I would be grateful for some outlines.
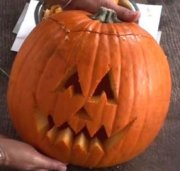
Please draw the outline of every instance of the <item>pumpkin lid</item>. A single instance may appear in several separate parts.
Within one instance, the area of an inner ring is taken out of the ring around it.
[[[103,22],[99,20],[96,20],[92,19],[92,14],[88,12],[79,10],[72,10],[70,11],[64,11],[58,14],[50,16],[47,20],[50,20],[55,22],[59,24],[61,28],[62,28],[69,32],[79,32],[83,31],[93,33],[97,33],[111,35],[124,36],[131,35],[135,36],[134,35],[149,37],[152,37],[149,33],[139,26],[138,24],[134,23],[122,22],[124,21],[119,22],[119,20],[113,15],[110,16],[116,18],[112,19],[116,22],[106,22],[108,21]]]

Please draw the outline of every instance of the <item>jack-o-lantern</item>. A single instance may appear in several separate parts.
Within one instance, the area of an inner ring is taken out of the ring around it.
[[[166,116],[170,99],[171,83],[169,67],[166,57],[160,47],[152,37],[135,23],[117,22],[114,12],[104,9],[92,18],[90,13],[82,11],[66,11],[50,17],[39,24],[27,39],[18,54],[13,66],[10,78],[8,93],[8,99],[9,109],[13,121],[17,130],[24,139],[46,154],[59,160],[64,162],[87,167],[101,167],[110,166],[127,161],[142,152],[153,140],[159,131]]]

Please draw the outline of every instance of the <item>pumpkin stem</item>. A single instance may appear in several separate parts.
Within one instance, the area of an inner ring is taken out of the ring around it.
[[[91,17],[92,19],[102,21],[100,22],[107,23],[117,23],[122,21],[118,19],[117,14],[114,10],[104,7],[100,7],[98,11],[92,16]],[[138,11],[139,9],[136,3],[132,0],[113,0],[119,5],[129,9],[133,11]]]
[[[104,7],[100,7],[96,14],[95,14],[92,16],[91,17],[92,19],[102,21],[100,22],[107,23],[114,23],[121,22],[118,18],[116,12],[114,10]]]

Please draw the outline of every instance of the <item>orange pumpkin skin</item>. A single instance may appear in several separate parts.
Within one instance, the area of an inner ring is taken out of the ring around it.
[[[66,11],[53,16],[39,24],[27,39],[16,58],[11,73],[8,90],[8,104],[11,117],[17,130],[23,138],[26,141],[50,156],[64,162],[87,167],[103,167],[115,165],[129,160],[145,150],[154,139],[161,127],[165,119],[168,109],[170,99],[171,85],[170,71],[166,57],[160,47],[152,37],[135,23],[102,23],[97,20],[92,20],[89,13],[81,11]]]

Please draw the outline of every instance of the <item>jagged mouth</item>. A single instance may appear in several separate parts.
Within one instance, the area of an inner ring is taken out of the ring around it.
[[[41,114],[38,114],[36,118],[37,132],[43,137],[41,138],[46,138],[52,143],[57,145],[60,144],[66,147],[66,149],[70,150],[73,146],[79,148],[83,151],[87,151],[90,145],[90,149],[95,148],[102,152],[103,154],[110,148],[118,143],[119,143],[126,133],[131,127],[136,119],[136,118],[129,122],[124,128],[114,135],[110,137],[108,137],[104,128],[102,127],[92,136],[90,136],[89,132],[85,127],[82,129],[77,133],[76,134],[67,122],[62,125],[57,127],[53,121],[53,119],[51,115],[48,116],[48,117]]]
[[[60,126],[57,127],[53,121],[53,119],[49,114],[48,119],[49,125],[49,129],[48,133],[50,130],[50,132],[55,129],[58,131],[56,132],[60,132],[64,130],[68,130],[71,131],[72,135],[73,133],[73,137],[75,137],[81,134],[83,134],[83,135],[87,140],[96,138],[100,140],[102,142],[103,142],[108,139],[108,136],[106,132],[104,127],[103,126],[98,130],[97,131],[93,136],[90,135],[88,130],[86,126],[85,126],[77,133],[72,129],[70,125],[66,122]]]

